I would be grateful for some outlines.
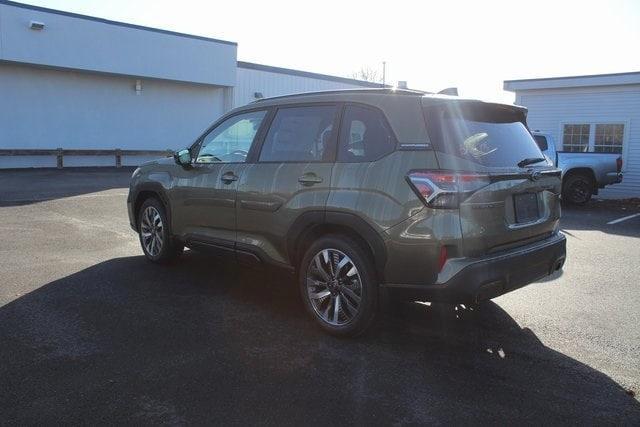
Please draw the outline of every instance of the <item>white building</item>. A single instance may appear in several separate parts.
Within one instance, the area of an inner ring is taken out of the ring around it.
[[[258,98],[305,91],[380,86],[369,82],[237,61],[237,43],[172,32],[0,0],[0,155],[0,168],[33,167],[56,167],[56,157],[52,155],[34,156],[8,155],[10,150],[20,149],[111,150],[161,150],[181,148],[191,143],[206,127],[231,108],[248,103]],[[113,156],[64,156],[64,166],[115,165]],[[122,164],[135,165],[146,158],[123,156]]]
[[[622,183],[608,187],[601,193],[609,196],[640,197],[640,72],[627,73],[504,81],[504,90],[515,92],[515,103],[529,108],[528,123],[532,130],[539,130],[553,135],[560,148],[568,151],[617,152],[622,153],[624,178]]]

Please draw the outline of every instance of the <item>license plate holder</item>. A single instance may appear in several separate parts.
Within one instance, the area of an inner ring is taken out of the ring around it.
[[[536,221],[539,217],[538,193],[523,193],[520,194],[513,195],[515,216],[516,223],[526,223]]]

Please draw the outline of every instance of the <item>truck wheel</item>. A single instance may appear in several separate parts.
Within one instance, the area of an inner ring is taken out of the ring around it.
[[[567,202],[574,205],[584,205],[591,199],[593,192],[593,181],[589,176],[582,174],[574,174],[566,178],[564,184],[563,184],[562,199]]]
[[[329,235],[320,238],[309,247],[299,267],[299,280],[301,295],[307,310],[316,323],[328,333],[339,336],[355,336],[363,333],[372,323],[377,312],[378,298],[378,284],[373,266],[366,253],[355,241],[345,236]]]

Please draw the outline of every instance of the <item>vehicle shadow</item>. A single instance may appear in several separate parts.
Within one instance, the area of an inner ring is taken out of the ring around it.
[[[101,167],[86,167],[84,168],[46,169],[0,170],[0,207],[24,205],[50,200],[70,197],[112,189],[119,188],[128,189],[130,178],[134,168],[128,167],[117,168]]]
[[[180,262],[169,266],[150,265],[142,256],[112,259],[47,284],[0,307],[0,420],[18,424],[64,423],[269,424],[395,424],[512,422],[538,423],[637,423],[640,419],[640,404],[608,376],[542,344],[531,330],[521,328],[505,311],[491,301],[476,308],[411,303],[383,314],[371,333],[358,339],[338,339],[322,333],[306,316],[294,285],[276,276],[246,272],[188,251]]]

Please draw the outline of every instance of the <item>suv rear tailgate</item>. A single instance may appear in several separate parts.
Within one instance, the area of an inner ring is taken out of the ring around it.
[[[555,231],[560,217],[559,194],[559,171],[551,170],[543,172],[507,175],[490,175],[491,183],[460,203],[460,218],[464,244],[464,254],[468,256],[477,256],[525,244],[548,237]]]
[[[526,127],[526,110],[520,107],[476,101],[447,99],[442,101],[423,101],[426,122],[431,141],[435,149],[440,169],[478,173],[488,177],[487,185],[464,197],[460,202],[459,213],[463,238],[463,256],[478,256],[529,243],[549,236],[557,229],[560,213],[559,196],[561,187],[560,172],[546,160]]]

